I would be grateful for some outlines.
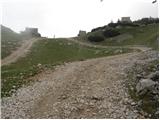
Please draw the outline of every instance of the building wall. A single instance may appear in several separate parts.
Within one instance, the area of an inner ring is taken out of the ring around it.
[[[121,22],[131,22],[131,21],[130,17],[122,17],[121,20]]]
[[[23,30],[21,33],[23,36],[32,37],[40,37],[41,36],[38,32],[38,28],[30,28],[26,27],[24,32]]]
[[[25,31],[31,33],[38,33],[38,28],[26,28]]]
[[[86,35],[86,31],[84,31],[80,30],[78,36],[85,36]]]

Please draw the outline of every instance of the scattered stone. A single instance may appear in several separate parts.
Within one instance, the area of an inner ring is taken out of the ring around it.
[[[38,81],[28,86],[24,86],[16,91],[16,95],[8,98],[2,98],[2,115],[3,118],[37,118],[76,118],[105,118],[106,116],[109,118],[138,118],[142,118],[145,116],[138,117],[139,113],[135,111],[135,103],[131,99],[128,94],[127,90],[124,85],[124,80],[121,73],[125,72],[124,69],[129,67],[133,65],[139,58],[135,56],[140,53],[134,53],[130,54],[125,54],[120,57],[114,56],[107,58],[101,58],[78,62],[68,63],[64,66],[57,67],[54,72],[48,73],[42,73],[37,77]],[[138,89],[147,88],[151,85],[140,84]],[[40,62],[38,66],[41,66]],[[129,104],[124,104],[126,102]]]
[[[100,52],[100,50],[96,50],[95,53],[95,54],[99,54]]]
[[[146,93],[148,89],[151,89],[155,84],[155,82],[149,79],[141,79],[137,85],[136,86],[136,90],[138,94],[142,95]]]
[[[141,74],[137,74],[136,78],[139,80],[143,78],[143,75]]]
[[[73,44],[71,43],[67,43],[68,46],[69,44],[69,46]]]
[[[141,106],[143,102],[142,100],[139,100],[137,103],[138,106]]]
[[[132,102],[131,105],[134,106],[137,104],[134,102]]]
[[[148,75],[147,78],[148,78],[154,81],[159,81],[159,71],[155,71],[157,72],[154,72]]]
[[[94,96],[93,97],[92,95],[91,100],[94,100],[99,101],[103,99],[102,97]]]
[[[37,63],[37,67],[41,67],[43,65],[39,63],[38,65]]]
[[[110,52],[108,51],[103,52],[106,54]]]

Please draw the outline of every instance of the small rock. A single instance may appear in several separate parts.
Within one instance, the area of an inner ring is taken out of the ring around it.
[[[136,103],[138,104],[136,105],[141,106],[143,101],[141,100]]]
[[[105,51],[104,53],[109,53],[109,51]]]
[[[139,80],[143,78],[143,76],[141,74],[137,74],[136,78]]]
[[[128,103],[128,100],[130,99],[126,98],[124,99],[124,103]]]
[[[149,79],[141,79],[140,81],[136,86],[136,90],[138,94],[142,95],[146,93],[147,91],[147,89],[149,89],[155,85],[155,82]]]
[[[131,105],[134,106],[137,104],[134,102],[132,102]]]
[[[159,79],[159,71],[157,71],[155,72],[150,74],[146,77],[154,81],[158,81]]]
[[[20,75],[23,75],[23,73],[20,73]]]
[[[38,63],[40,64],[37,64],[37,67],[39,67],[43,64]]]
[[[101,51],[97,50],[96,49],[95,54],[99,54],[100,52]]]
[[[153,115],[150,114],[147,116],[151,117]]]
[[[71,45],[71,43],[67,43],[67,45]]]
[[[158,116],[159,115],[159,111],[157,110],[155,114],[156,115]]]

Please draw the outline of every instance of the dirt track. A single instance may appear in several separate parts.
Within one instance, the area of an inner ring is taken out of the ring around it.
[[[38,81],[32,84],[32,85],[20,88],[11,98],[2,98],[2,118],[64,118],[145,118],[135,109],[131,105],[135,104],[129,96],[126,88],[124,83],[124,79],[126,75],[125,69],[131,67],[135,62],[140,61],[144,62],[144,58],[149,58],[144,56],[147,54],[143,52],[148,49],[142,48],[142,52],[136,52],[113,56],[93,59],[82,61],[70,63],[66,63],[65,65],[57,66],[55,70],[49,71],[45,71],[42,73],[35,76],[34,79]]]
[[[14,62],[19,58],[25,55],[31,47],[33,43],[37,41],[39,39],[34,38],[29,40],[25,40],[25,41],[22,45],[21,47],[20,47],[10,55],[3,59],[2,59],[1,63],[2,67],[3,65],[7,65]]]
[[[29,50],[33,44],[33,43],[37,41],[39,39],[34,38],[33,39],[27,40],[25,40],[23,44],[15,51],[13,51],[13,53],[5,58],[1,60],[1,65],[4,66],[2,65],[7,65],[14,62],[20,58],[21,57],[25,56],[26,54]],[[75,40],[72,38],[68,38],[68,40],[79,44],[85,46],[91,47],[102,48],[107,48],[112,46],[105,46],[97,45],[93,45],[89,43],[85,43],[77,40]],[[134,47],[130,47],[128,46],[127,48],[127,46],[124,48],[138,49],[142,51],[145,51],[149,49],[146,47],[137,47],[139,46]],[[114,48],[117,48],[117,46],[114,46]]]
[[[81,40],[77,40],[73,38],[69,38],[66,40],[71,41],[77,43],[81,45],[90,47],[101,48],[121,48],[119,47],[123,48],[127,48],[131,49],[140,50],[144,52],[145,51],[150,50],[150,48],[143,46],[136,46],[138,45],[134,46],[122,46],[124,47],[120,46],[109,46],[95,45],[90,43],[79,41]]]
[[[131,66],[143,56],[144,56],[144,53],[130,53],[108,57],[92,59],[84,61],[69,63],[65,65],[58,66],[54,71],[46,71],[43,73],[38,75],[33,79],[39,80],[28,87],[24,87],[18,90],[16,95],[14,95],[10,98],[4,98],[2,101],[2,117],[5,118],[144,118],[136,110],[129,106],[134,103],[130,98],[124,85],[125,69]]]

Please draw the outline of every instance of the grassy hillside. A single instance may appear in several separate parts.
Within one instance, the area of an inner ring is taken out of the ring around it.
[[[47,68],[54,68],[55,65],[62,64],[65,62],[82,60],[99,57],[106,56],[123,53],[127,52],[131,52],[131,50],[123,48],[115,48],[101,49],[88,47],[82,46],[78,44],[70,42],[65,39],[46,39],[44,40],[40,40],[36,43],[33,46],[30,53],[29,52],[27,56],[20,59],[16,62],[10,65],[6,66],[2,66],[2,97],[9,96],[13,92],[24,84],[28,83],[29,82],[27,78],[33,76],[42,70]]]
[[[15,49],[21,45],[22,41],[22,40],[21,36],[10,29],[6,27],[1,25],[1,49],[2,47],[1,51],[1,55],[2,59],[10,54],[11,54],[11,52],[15,50]]]
[[[154,49],[158,49],[158,45],[159,41],[158,42],[159,32],[159,24],[157,23],[153,23],[155,24],[150,24],[142,26],[138,26],[134,27],[126,26],[118,28],[113,28],[120,32],[120,35],[113,37],[111,37],[107,38],[103,36],[103,30],[104,29],[100,29],[96,31],[88,33],[87,37],[88,36],[91,35],[95,35],[102,36],[104,37],[104,41],[98,42],[94,42],[94,44],[98,44],[108,46],[116,46],[133,45],[142,45],[146,46],[151,47]],[[86,41],[88,42],[87,38]]]
[[[138,27],[134,27],[128,28],[127,27],[121,28],[118,30],[120,31],[122,35],[115,37],[117,40],[116,39],[115,41],[113,37],[113,40],[110,40],[106,39],[104,42],[105,46],[106,44],[113,45],[144,45],[149,47],[156,48],[157,50],[158,46],[158,39],[157,41],[159,32],[158,30],[159,28],[158,29],[159,24],[150,24],[150,25]],[[121,36],[123,36],[124,34],[124,38],[122,38],[119,37]],[[118,37],[121,38],[118,40]]]
[[[55,65],[62,64],[66,62],[83,60],[91,58],[95,58],[99,57],[131,52],[131,50],[129,49],[122,48],[121,46],[128,45],[143,45],[151,47],[155,49],[158,49],[158,24],[152,24],[148,25],[139,27],[124,27],[118,28],[120,33],[121,34],[115,37],[107,38],[104,41],[100,42],[95,42],[94,44],[108,45],[113,46],[120,46],[119,48],[110,48],[104,49],[88,47],[79,45],[80,44],[73,43],[64,39],[48,39],[40,40],[36,43],[33,46],[31,50],[27,55],[27,56],[20,59],[16,62],[10,65],[6,66],[2,66],[2,97],[9,96],[17,89],[23,85],[24,84],[29,83],[29,77],[33,76],[38,73],[42,70],[47,68],[54,68]],[[10,53],[5,51],[9,51],[14,50],[10,48],[16,48],[19,44],[20,39],[19,35],[15,33],[9,29],[8,28],[6,33],[5,29],[3,27],[2,40],[2,45],[6,45],[2,47],[2,52],[3,56],[2,58],[9,54]],[[102,34],[102,30],[100,28],[100,30],[89,33],[90,34]],[[90,42],[84,37],[82,41],[86,42]],[[12,45],[7,43],[11,41]],[[13,43],[17,43],[18,44],[13,44]]]

